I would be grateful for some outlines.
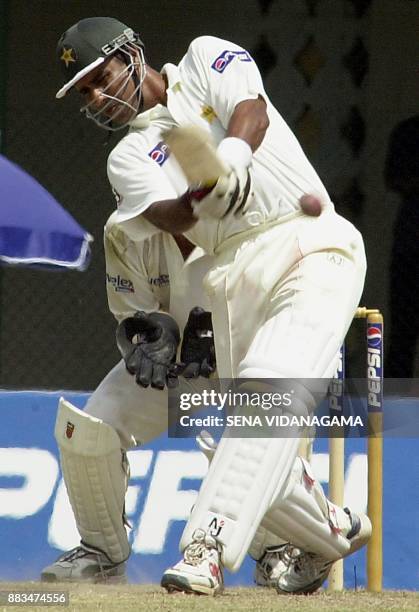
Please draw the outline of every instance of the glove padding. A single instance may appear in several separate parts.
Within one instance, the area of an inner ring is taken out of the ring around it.
[[[215,185],[212,189],[190,189],[191,204],[194,216],[199,219],[211,218],[221,219],[230,214],[241,215],[247,211],[253,197],[252,182],[251,174],[247,168],[235,168],[227,175],[220,177]]]
[[[184,330],[181,352],[181,364],[179,364],[179,370],[185,378],[195,378],[199,376],[209,377],[211,373],[215,371],[216,365],[215,351],[211,313],[200,307],[195,307],[190,311],[187,323]]]
[[[127,318],[120,322],[117,328],[116,335],[117,346],[125,362],[128,372],[135,376],[136,383],[143,387],[150,386],[162,390],[166,385],[171,388],[178,385],[175,363],[176,353],[180,340],[180,335],[178,326],[174,319],[168,315],[156,312],[150,314],[140,311],[132,317]]]

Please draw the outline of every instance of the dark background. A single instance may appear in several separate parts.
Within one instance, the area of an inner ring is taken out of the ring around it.
[[[80,116],[76,96],[57,101],[54,96],[60,82],[55,62],[55,45],[61,33],[82,17],[112,15],[141,32],[149,63],[158,70],[166,62],[178,63],[192,38],[206,33],[236,41],[252,52],[263,74],[268,94],[295,132],[334,199],[338,211],[354,222],[364,235],[369,265],[363,304],[383,310],[389,338],[389,268],[393,237],[393,227],[401,197],[386,187],[383,174],[389,135],[396,124],[417,112],[419,89],[416,70],[418,54],[419,8],[417,0],[298,0],[162,1],[150,0],[134,1],[0,0],[0,119],[2,152],[38,179],[95,238],[92,263],[86,273],[55,273],[3,268],[0,277],[0,383],[1,387],[93,389],[118,358],[114,345],[114,320],[107,310],[101,230],[115,203],[106,179],[106,158],[116,138],[106,145],[106,134]],[[355,374],[363,370],[365,359],[364,323],[355,322],[348,340],[349,363]],[[406,308],[406,335],[414,326],[417,310]],[[415,260],[412,265],[410,274],[419,274]]]

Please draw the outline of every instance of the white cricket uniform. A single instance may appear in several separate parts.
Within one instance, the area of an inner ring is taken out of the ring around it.
[[[197,246],[185,262],[175,241],[171,235],[161,232],[139,241],[131,240],[116,222],[116,213],[112,213],[105,227],[104,238],[107,291],[109,308],[118,321],[133,314],[139,309],[149,312],[161,310],[170,313],[177,321],[182,332],[190,311],[196,304],[208,309],[209,303],[202,289],[203,278],[214,262],[214,257],[206,254]],[[141,387],[136,384],[133,376],[128,373],[122,359],[107,375],[88,400],[84,412],[103,421],[117,431],[123,449],[146,443],[166,431],[168,422],[167,405],[167,391]],[[77,523],[83,541],[104,550],[114,561],[122,561],[130,553],[125,530],[118,528],[120,517],[117,511],[110,513],[107,505],[103,508],[103,499],[116,501],[122,509],[124,502],[126,470],[117,453],[111,457],[108,453],[106,459],[109,470],[108,479],[100,478],[99,493],[93,496],[90,487],[82,478],[84,457],[68,453],[60,440],[60,452],[67,468],[64,474]],[[259,558],[267,545],[278,545],[289,539],[286,527],[278,537],[275,529],[269,530],[272,525],[258,528],[249,550],[255,558]],[[196,393],[206,387],[206,379],[179,380],[181,392]],[[103,517],[108,515],[114,527],[105,529]],[[297,461],[292,472],[292,478],[299,474],[300,465]],[[72,476],[68,464],[70,458],[74,463],[76,471]],[[67,412],[63,421],[74,420],[74,414]],[[102,528],[98,528],[98,518],[95,514],[100,511]],[[104,460],[101,456],[94,465],[101,465]],[[77,426],[78,435],[83,432],[83,427]],[[109,477],[114,483],[109,491]],[[89,456],[91,471],[93,458]],[[303,503],[310,504],[310,497]]]
[[[173,237],[166,233],[159,233],[140,241],[131,241],[115,222],[116,213],[112,213],[105,227],[104,238],[107,292],[109,308],[118,321],[131,316],[140,309],[147,312],[162,311],[169,313],[177,322],[182,333],[191,309],[197,305],[209,310],[209,302],[202,288],[202,279],[211,266],[213,259],[197,246],[185,262]],[[85,411],[113,426],[119,434],[124,448],[146,443],[167,430],[167,391],[141,387],[135,383],[134,377],[127,372],[122,359],[108,374],[88,400]],[[182,378],[179,383],[189,391],[196,391],[204,384],[204,380],[186,380]]]
[[[152,203],[180,196],[188,188],[184,176],[163,141],[162,130],[178,125],[195,124],[209,131],[217,144],[225,136],[229,121],[237,104],[261,96],[266,100],[270,124],[261,145],[254,154],[250,170],[253,175],[255,198],[245,215],[218,220],[200,220],[185,235],[194,243],[215,256],[214,265],[204,283],[213,314],[218,369],[220,377],[324,377],[333,370],[339,348],[349,326],[362,291],[366,267],[362,239],[355,228],[336,213],[324,187],[291,131],[269,100],[256,65],[247,51],[230,42],[207,36],[195,39],[178,66],[167,64],[162,68],[168,79],[167,107],[159,104],[136,117],[129,132],[111,152],[108,162],[108,177],[118,199],[117,219],[128,235],[137,240],[160,233],[159,229],[140,216]],[[300,210],[299,198],[306,193],[317,193],[326,207],[319,218],[306,217]]]
[[[266,95],[258,69],[249,54],[235,44],[212,37],[200,37],[194,41],[178,66],[167,64],[162,68],[168,79],[167,106],[159,105],[137,116],[129,132],[111,152],[108,162],[108,176],[118,201],[116,222],[135,243],[148,240],[168,240],[167,235],[143,218],[142,214],[151,204],[180,196],[188,187],[182,172],[163,141],[162,131],[173,126],[192,124],[208,129],[217,144],[223,139],[235,108],[240,102],[261,96],[265,99],[270,123],[262,143],[254,154],[250,169],[253,179],[255,196],[244,215],[216,220],[200,220],[184,235],[213,258],[211,268],[202,281],[212,312],[218,373],[221,378],[326,378],[334,374],[339,350],[361,296],[366,268],[362,238],[355,228],[336,213],[325,189],[294,136]],[[325,503],[323,512],[313,488],[305,488],[300,468],[295,486],[289,479],[298,449],[297,431],[292,439],[259,439],[223,438],[212,462],[183,535],[180,547],[187,546],[197,528],[210,530],[214,520],[223,526],[217,536],[222,545],[226,568],[237,570],[261,522],[277,536],[307,545],[307,549],[331,559],[347,554],[350,544],[343,534],[350,530],[350,520],[341,509],[337,527],[344,531],[337,537],[328,518],[329,506]],[[315,193],[323,200],[324,210],[318,218],[305,216],[300,209],[299,198],[305,193]],[[304,386],[293,405],[309,405],[310,399]],[[177,286],[174,278],[171,287],[180,293],[190,291],[189,283]],[[285,527],[281,517],[299,514],[299,519]],[[103,396],[106,391],[106,379],[98,389]],[[150,397],[162,392],[149,390]],[[190,275],[192,285],[198,280]]]

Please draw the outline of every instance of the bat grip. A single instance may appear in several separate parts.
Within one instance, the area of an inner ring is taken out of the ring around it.
[[[190,188],[189,191],[189,196],[191,200],[193,200],[200,201],[212,191],[215,186],[215,182],[213,185],[205,187]]]

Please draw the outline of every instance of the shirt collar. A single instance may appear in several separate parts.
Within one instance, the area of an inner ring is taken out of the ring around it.
[[[143,129],[149,127],[152,121],[158,119],[170,116],[173,116],[172,110],[173,102],[173,98],[177,91],[179,91],[181,87],[181,82],[178,67],[169,63],[163,66],[161,73],[166,75],[168,80],[167,97],[167,107],[161,104],[158,104],[144,112],[137,115],[130,123],[130,128],[137,129]]]
[[[161,73],[166,75],[168,83],[168,88],[167,92],[169,97],[171,93],[176,91],[181,85],[181,79],[179,69],[176,65],[170,63],[166,63],[161,69]]]
[[[157,104],[157,105],[137,115],[129,124],[130,128],[137,129],[144,129],[149,127],[153,120],[154,120],[170,116],[170,113],[167,107],[161,104]]]

